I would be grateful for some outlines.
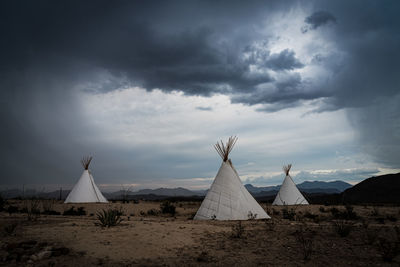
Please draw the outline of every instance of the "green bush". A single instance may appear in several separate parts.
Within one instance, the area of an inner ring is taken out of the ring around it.
[[[171,216],[174,216],[176,212],[176,207],[168,201],[164,201],[164,202],[160,204],[160,209],[163,214],[171,214]]]
[[[121,217],[122,213],[121,209],[111,209],[111,208],[107,210],[104,209],[101,211],[97,213],[97,218],[100,223],[99,224],[100,226],[105,227],[110,227],[115,226],[121,223],[123,219]]]

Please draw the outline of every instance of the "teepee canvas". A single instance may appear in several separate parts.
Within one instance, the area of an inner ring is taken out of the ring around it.
[[[259,219],[270,218],[264,210],[247,190],[243,185],[231,161],[228,157],[237,139],[236,137],[230,137],[225,146],[221,140],[221,144],[217,143],[215,148],[223,160],[220,168],[207,194],[193,220],[208,220],[212,219],[219,220],[246,220],[252,218]]]
[[[305,204],[305,205],[309,204],[308,202],[301,193],[296,186],[294,182],[289,174],[289,172],[291,168],[291,164],[288,165],[283,167],[283,170],[286,175],[286,176],[274,201],[271,205],[296,205]]]
[[[102,194],[96,185],[92,176],[88,168],[91,161],[93,157],[86,157],[81,160],[81,162],[84,168],[84,171],[79,180],[75,185],[67,197],[64,203],[79,203],[100,202],[108,202],[106,198]]]

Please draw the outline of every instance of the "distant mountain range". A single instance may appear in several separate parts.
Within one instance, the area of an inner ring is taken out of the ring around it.
[[[358,204],[363,203],[367,204],[382,203],[400,204],[400,173],[368,178],[354,186],[342,181],[326,182],[317,181],[311,182],[307,181],[297,185],[299,189],[303,192],[305,196],[311,203],[318,204]],[[207,190],[193,191],[180,187],[176,188],[143,189],[136,192],[119,191],[111,193],[104,193],[105,197],[110,200],[117,199],[135,199],[158,200],[167,198],[201,200],[207,192]],[[0,195],[5,198],[30,197],[52,198],[59,199],[61,194],[61,199],[65,199],[69,192],[68,190],[49,192],[45,193],[32,190],[27,190],[23,193],[21,190],[13,189],[14,190],[0,191]],[[259,201],[268,202],[272,202],[280,187],[281,186],[256,187],[250,184],[244,185],[252,195]]]
[[[110,193],[106,192],[103,193],[107,199],[120,199],[124,197],[128,199],[146,196],[150,195],[154,196],[173,197],[189,197],[194,196],[201,197],[205,196],[208,190],[198,190],[194,191],[179,187],[177,188],[143,189],[136,192],[127,192],[122,190]],[[340,193],[344,190],[351,187],[351,185],[342,181],[327,182],[316,181],[312,182],[304,182],[298,185],[298,187],[301,191],[309,193],[316,193],[325,194]],[[9,198],[22,197],[22,196],[29,197],[33,196],[47,198],[60,198],[60,191],[46,192],[37,192],[34,190],[27,190],[23,192],[17,189],[12,190],[9,190],[0,192],[3,197]],[[268,196],[275,195],[279,190],[280,186],[256,187],[250,184],[246,184],[245,186],[251,194],[252,194],[256,197]],[[61,198],[65,199],[69,192],[69,190],[63,190],[61,193]]]
[[[298,189],[303,192],[310,193],[318,193],[329,194],[340,193],[349,188],[353,186],[352,185],[342,181],[325,182],[321,181],[306,181],[297,185]],[[246,184],[245,186],[250,193],[257,196],[270,195],[275,194],[280,190],[280,185],[275,186],[261,187],[255,187],[250,184]]]

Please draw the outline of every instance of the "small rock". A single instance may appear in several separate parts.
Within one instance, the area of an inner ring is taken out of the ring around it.
[[[8,243],[6,246],[6,250],[9,251],[13,250],[18,247],[18,243]]]
[[[45,247],[49,244],[46,242],[41,242],[37,245],[40,247]]]
[[[50,258],[52,253],[51,251],[43,251],[37,254],[37,256],[38,260],[47,259],[45,258]]]
[[[21,261],[28,261],[30,259],[30,255],[23,255],[22,254]]]
[[[19,243],[19,247],[32,247],[36,245],[37,243],[37,241],[33,240],[27,240],[29,241],[24,241]]]

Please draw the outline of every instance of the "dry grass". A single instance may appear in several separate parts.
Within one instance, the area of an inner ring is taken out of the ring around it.
[[[152,210],[160,211],[160,202],[141,202],[137,204],[130,203],[88,204],[77,205],[83,207],[87,215],[77,216],[49,215],[42,214],[36,220],[28,221],[25,213],[18,212],[9,214],[6,210],[0,213],[0,229],[2,229],[0,244],[0,261],[0,265],[15,266],[26,266],[29,259],[20,255],[16,259],[10,250],[23,252],[23,248],[19,248],[21,242],[33,240],[54,248],[60,246],[67,248],[70,253],[35,261],[33,265],[76,266],[89,265],[122,266],[194,266],[199,265],[218,266],[252,266],[268,264],[274,266],[334,266],[365,266],[391,264],[399,266],[398,241],[399,221],[386,219],[383,225],[376,220],[375,208],[371,207],[354,206],[347,209],[343,206],[327,207],[315,205],[297,207],[273,207],[263,204],[264,209],[269,210],[272,220],[224,221],[194,221],[190,219],[199,207],[200,202],[174,202],[169,204],[176,206],[175,218],[160,212],[148,216],[147,211]],[[116,227],[104,228],[94,225],[97,221],[95,214],[103,209],[120,209],[122,222]],[[378,217],[399,216],[400,207],[379,207]],[[352,224],[349,235],[342,237],[336,232],[333,223],[338,220],[345,225]],[[56,202],[50,208],[59,213],[70,209],[73,205]],[[25,205],[20,201],[9,201],[8,205],[15,206],[21,211]],[[350,219],[338,219],[334,216],[340,211]],[[295,210],[295,219],[286,216],[291,209]],[[240,238],[232,238],[233,234]],[[358,216],[354,219],[353,213]],[[334,212],[329,211],[334,207]]]

